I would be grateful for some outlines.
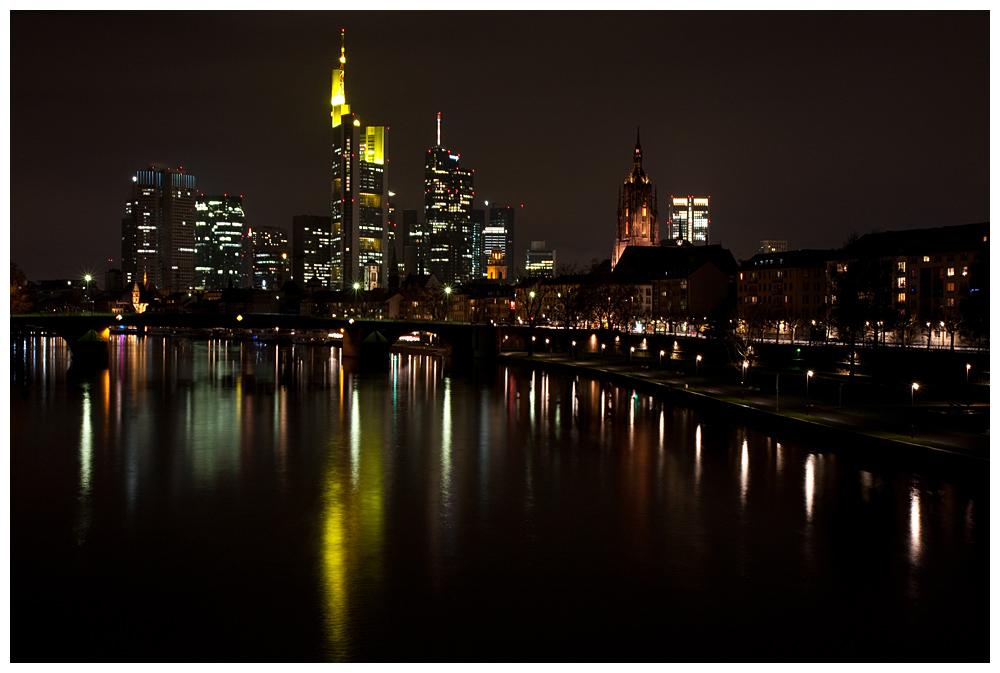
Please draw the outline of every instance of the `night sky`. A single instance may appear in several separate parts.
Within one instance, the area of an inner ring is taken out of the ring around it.
[[[738,260],[753,256],[761,239],[787,239],[790,249],[839,247],[850,234],[989,221],[989,12],[946,13],[404,12],[298,12],[40,13],[10,12],[11,258],[31,280],[72,277],[120,266],[120,224],[134,171],[153,165],[186,168],[204,193],[241,193],[248,224],[286,227],[296,214],[330,214],[330,76],[339,54],[340,28],[347,33],[346,99],[364,123],[390,126],[390,183],[398,209],[422,208],[424,155],[435,142],[435,114],[442,111],[442,143],[475,170],[476,204],[518,206],[515,259],[520,267],[530,240],[544,240],[557,250],[557,262],[585,264],[612,256],[618,190],[630,168],[637,127],[641,128],[644,168],[658,189],[662,223],[670,194],[712,196],[711,242],[724,244]]]

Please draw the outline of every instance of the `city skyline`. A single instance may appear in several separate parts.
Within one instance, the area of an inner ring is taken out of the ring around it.
[[[474,207],[520,204],[514,251],[518,258],[533,240],[546,240],[564,262],[583,264],[612,257],[617,196],[637,125],[642,133],[644,164],[665,199],[690,194],[712,196],[711,241],[748,260],[763,239],[787,240],[790,249],[839,247],[848,235],[989,221],[989,13],[556,13],[431,12],[163,13],[155,15],[162,42],[142,44],[115,39],[151,23],[153,13],[12,13],[11,37],[11,259],[33,280],[120,268],[122,206],[136,170],[154,164],[191,171],[202,193],[242,193],[248,227],[281,227],[290,233],[293,215],[328,215],[330,193],[329,78],[339,55],[341,29],[345,29],[350,62],[350,102],[365,124],[383,124],[392,130],[390,185],[397,213],[423,203],[423,164],[437,111],[447,119],[442,145],[457,148],[477,171]],[[54,171],[59,167],[89,176],[52,189]],[[422,47],[432,34],[440,45],[432,54]]]

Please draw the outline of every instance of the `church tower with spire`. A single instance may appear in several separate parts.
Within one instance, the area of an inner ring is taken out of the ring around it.
[[[615,247],[611,261],[613,269],[627,246],[657,246],[659,242],[656,189],[642,168],[642,154],[638,129],[632,168],[619,193]]]

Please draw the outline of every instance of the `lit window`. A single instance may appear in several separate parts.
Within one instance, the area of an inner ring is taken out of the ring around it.
[[[906,295],[905,293],[898,293],[897,298],[897,302],[900,303],[905,303]]]
[[[923,255],[923,262],[930,262],[930,257],[925,255],[924,257]]]
[[[950,292],[954,292],[955,287],[955,283],[947,283],[947,291]]]
[[[950,266],[947,270],[947,276],[951,277],[955,275],[955,268]]]

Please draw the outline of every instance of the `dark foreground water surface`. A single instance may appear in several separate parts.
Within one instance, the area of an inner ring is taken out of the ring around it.
[[[443,375],[438,359],[395,355],[391,373],[349,373],[333,348],[114,336],[110,370],[94,373],[67,372],[71,358],[61,339],[15,340],[12,349],[10,480],[11,657],[13,661],[360,660],[374,661],[665,660],[989,660],[989,470],[922,467],[918,474],[876,456],[789,443],[762,432],[592,380],[485,364]]]

